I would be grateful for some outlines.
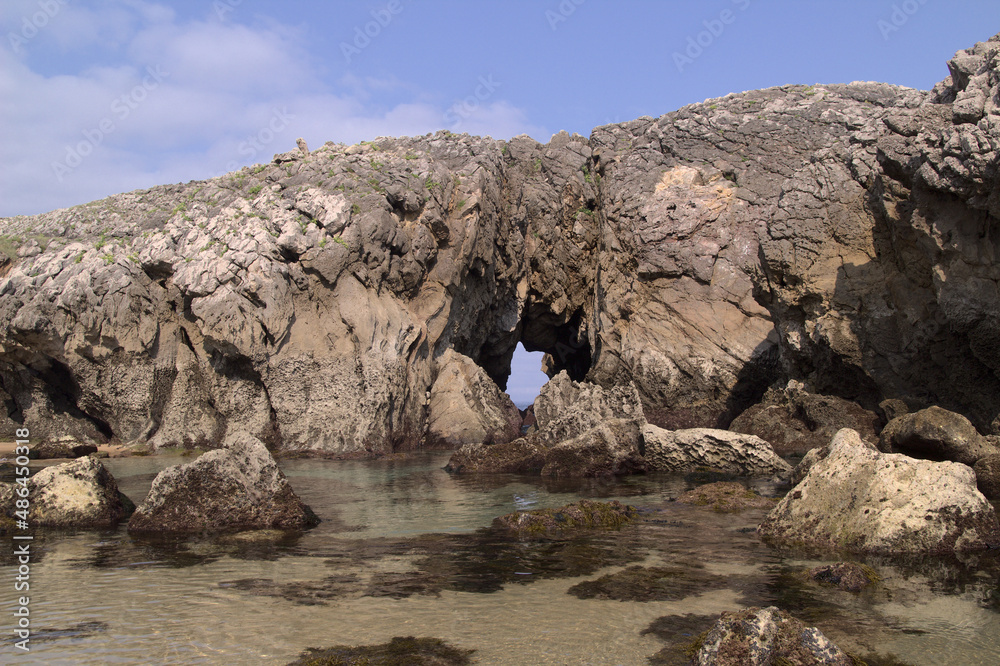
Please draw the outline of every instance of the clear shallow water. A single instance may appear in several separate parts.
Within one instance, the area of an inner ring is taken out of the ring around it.
[[[642,633],[659,617],[677,615],[709,616],[748,605],[776,604],[820,628],[851,651],[893,653],[913,664],[1000,664],[1000,621],[996,556],[987,555],[958,560],[869,561],[885,582],[884,592],[859,597],[808,583],[802,572],[822,562],[802,553],[779,553],[759,543],[752,531],[764,512],[727,515],[668,501],[693,485],[677,477],[635,477],[613,482],[559,482],[519,477],[455,478],[442,471],[448,454],[435,453],[388,461],[338,462],[312,460],[285,461],[282,466],[295,489],[325,522],[304,535],[179,541],[131,539],[124,530],[48,535],[37,543],[32,572],[33,650],[16,664],[286,664],[307,647],[379,643],[402,635],[433,636],[476,651],[477,664],[642,664],[667,643],[654,633]],[[572,538],[521,541],[485,531],[494,517],[516,510],[559,506],[580,498],[619,499],[650,510],[641,524],[620,531]],[[566,592],[573,586],[634,565],[679,567],[690,573],[686,588],[672,600],[646,602],[580,598]],[[124,493],[141,501],[158,469],[190,459],[156,457],[107,460]],[[0,623],[4,637],[11,636],[12,592],[7,584]],[[7,663],[13,647],[5,644],[0,662]]]

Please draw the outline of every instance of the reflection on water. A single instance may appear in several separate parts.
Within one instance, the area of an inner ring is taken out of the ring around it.
[[[312,460],[285,461],[282,466],[296,490],[325,522],[305,534],[254,533],[213,538],[130,538],[123,529],[40,535],[33,558],[31,604],[35,640],[31,654],[16,661],[27,664],[285,664],[307,647],[385,642],[397,635],[433,636],[476,651],[475,659],[482,664],[643,664],[667,644],[682,648],[704,619],[747,605],[778,605],[817,625],[846,649],[862,653],[891,651],[912,664],[1000,664],[997,575],[1000,570],[994,553],[953,560],[922,558],[911,562],[869,557],[884,585],[861,596],[818,586],[804,573],[830,556],[821,553],[779,552],[760,544],[752,530],[764,512],[731,515],[669,502],[692,484],[681,477],[635,477],[614,481],[452,477],[442,470],[448,454],[434,453],[387,461],[339,462]],[[647,509],[641,523],[617,532],[520,540],[488,529],[493,518],[511,511],[559,506],[580,498],[619,499]],[[106,461],[124,493],[139,502],[159,469],[188,459],[155,457]],[[636,581],[656,579],[657,594],[633,601]],[[0,630],[10,637],[12,600],[6,595]]]

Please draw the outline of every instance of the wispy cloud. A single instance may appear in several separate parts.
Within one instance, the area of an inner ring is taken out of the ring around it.
[[[0,46],[0,143],[5,154],[0,162],[0,215],[29,214],[89,201],[116,192],[163,183],[210,177],[293,148],[296,137],[303,135],[312,146],[331,140],[350,143],[380,135],[417,135],[443,128],[503,138],[526,132],[542,138],[543,130],[530,124],[525,113],[497,96],[474,108],[453,127],[444,119],[451,100],[390,77],[331,77],[326,64],[315,62],[302,30],[270,20],[241,24],[238,10],[219,21],[208,2],[203,19],[181,21],[172,8],[140,0],[127,0],[96,11],[68,1],[23,53]],[[0,17],[0,29],[13,30],[24,16],[39,10],[37,2],[13,0]],[[72,152],[88,153],[76,168],[62,169]],[[292,119],[275,132],[272,117],[281,110]],[[246,150],[248,138],[270,138],[260,149]],[[148,79],[151,69],[166,74],[151,88]]]

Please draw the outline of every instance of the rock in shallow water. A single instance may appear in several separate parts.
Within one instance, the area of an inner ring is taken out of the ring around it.
[[[30,506],[29,521],[33,526],[63,528],[96,528],[111,527],[131,515],[135,508],[134,504],[120,492],[113,476],[98,460],[88,457],[40,470],[28,481]],[[13,507],[13,497],[3,505]]]
[[[270,529],[292,530],[314,526],[319,520],[308,506],[299,499],[263,443],[249,435],[238,433],[226,439],[225,448],[207,453],[191,463],[166,469],[157,475],[147,497],[129,521],[129,532],[216,532]]]
[[[639,512],[635,507],[615,501],[605,503],[587,500],[554,509],[542,509],[508,514],[494,519],[491,528],[526,535],[589,529],[616,528],[633,522],[637,517]]]
[[[983,549],[1000,545],[1000,527],[993,506],[976,489],[975,475],[969,467],[958,463],[921,461],[898,454],[881,454],[866,447],[854,430],[844,429],[834,437],[827,457],[813,465],[804,479],[779,503],[757,529],[764,538],[780,543],[809,545],[888,554],[909,552],[938,553]]]
[[[765,608],[752,607],[733,613],[723,613],[718,621],[703,638],[692,663],[702,666],[761,666],[777,664],[852,666],[855,662],[822,634],[821,630],[808,626],[774,606]]]
[[[721,430],[703,428],[671,431],[647,424],[641,429],[645,448],[645,456],[654,471],[686,472],[702,467],[737,475],[768,475],[778,473],[791,473],[791,466],[776,455],[769,443],[753,435],[747,435]]]
[[[364,664],[372,666],[386,666],[407,664],[414,666],[463,666],[471,663],[470,656],[476,651],[457,648],[439,639],[431,638],[416,638],[410,637],[394,637],[389,643],[367,646],[340,646],[324,649],[310,648],[297,660],[287,666],[345,666],[353,664]]]

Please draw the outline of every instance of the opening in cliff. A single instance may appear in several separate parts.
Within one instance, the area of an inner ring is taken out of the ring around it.
[[[547,375],[541,370],[544,354],[540,352],[528,352],[521,343],[518,343],[511,361],[511,372],[507,382],[507,387],[506,391],[518,408],[523,410],[532,404],[539,393],[541,388],[548,379]]]

